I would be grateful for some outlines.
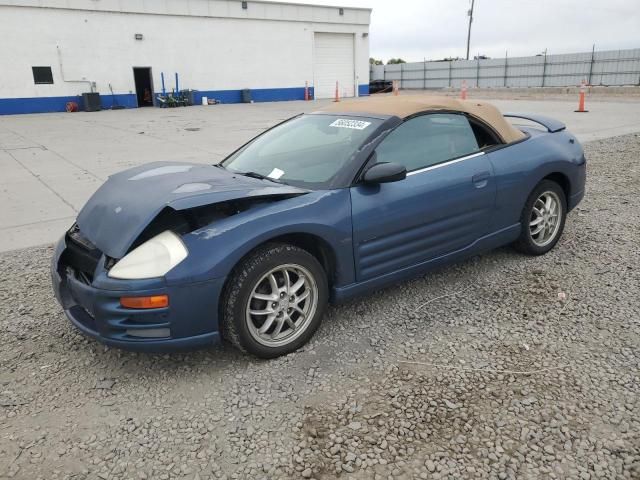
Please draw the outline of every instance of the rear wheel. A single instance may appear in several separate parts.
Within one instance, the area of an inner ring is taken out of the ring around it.
[[[563,189],[556,183],[549,180],[542,180],[530,195],[523,209],[521,217],[521,234],[515,245],[517,249],[524,253],[532,255],[542,255],[551,250],[559,240],[563,232],[566,216],[566,199]]]
[[[303,249],[288,244],[269,244],[250,254],[235,270],[230,280],[223,299],[223,325],[225,338],[241,350],[262,358],[272,358],[295,351],[307,342],[319,326],[327,304],[328,292],[326,273],[315,257]]]

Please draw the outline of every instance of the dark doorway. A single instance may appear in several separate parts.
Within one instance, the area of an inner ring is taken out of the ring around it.
[[[138,108],[139,107],[153,106],[153,86],[151,68],[149,67],[133,67]]]

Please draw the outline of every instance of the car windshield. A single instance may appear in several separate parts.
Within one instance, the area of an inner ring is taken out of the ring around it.
[[[294,118],[266,132],[249,143],[222,162],[222,166],[232,172],[267,178],[296,186],[311,188],[325,188],[350,160],[364,142],[383,121],[371,118],[315,114],[308,114]]]

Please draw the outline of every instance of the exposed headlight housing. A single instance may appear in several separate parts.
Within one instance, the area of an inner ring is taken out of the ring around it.
[[[108,273],[108,277],[119,279],[143,279],[154,278],[163,276],[187,257],[188,252],[180,237],[171,231],[167,230],[147,241],[126,255],[111,268]]]

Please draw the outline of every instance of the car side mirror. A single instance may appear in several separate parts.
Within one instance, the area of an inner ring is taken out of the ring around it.
[[[364,182],[371,184],[389,183],[399,181],[405,179],[407,172],[405,166],[391,162],[384,162],[380,163],[376,163],[365,171],[363,178]]]

